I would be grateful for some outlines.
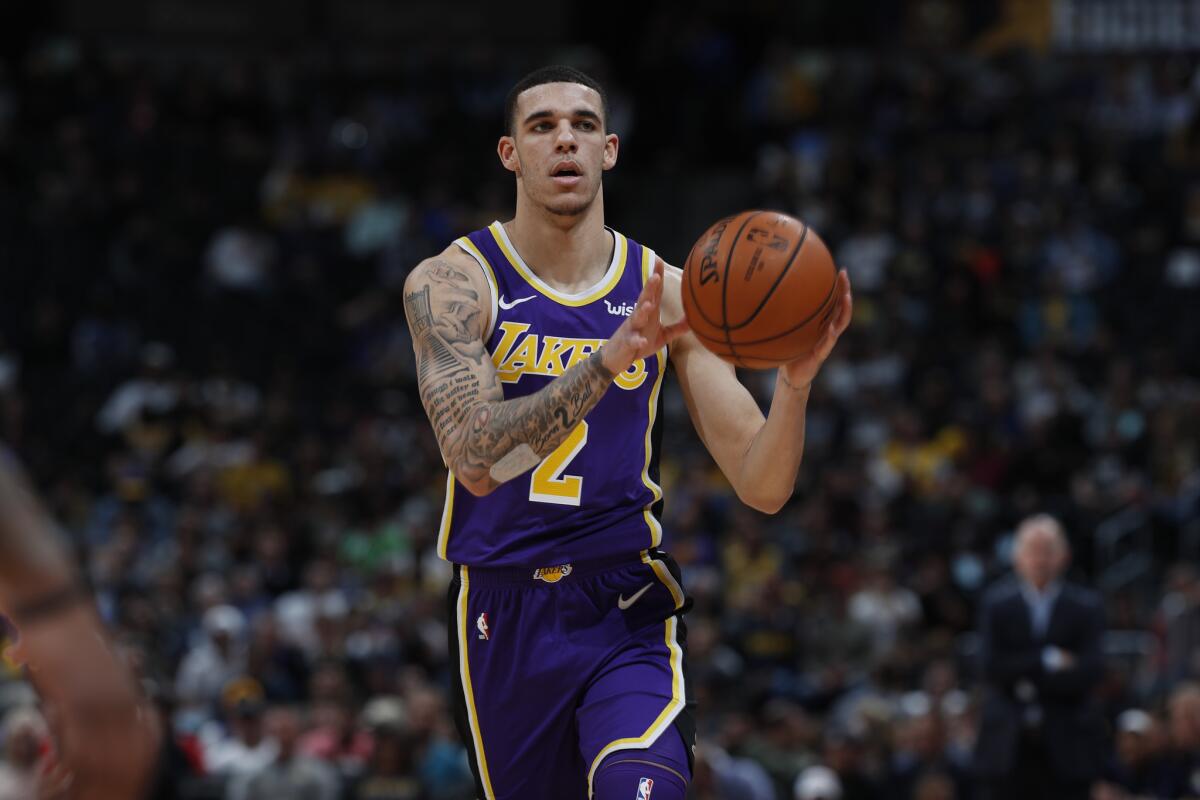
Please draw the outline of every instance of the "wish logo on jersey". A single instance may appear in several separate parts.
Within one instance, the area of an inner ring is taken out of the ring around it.
[[[607,299],[603,301],[609,314],[617,316],[631,316],[635,309],[635,305],[627,303],[622,303],[616,306],[612,305]]]
[[[644,777],[640,779],[637,795],[635,800],[650,800],[653,783],[652,779]]]
[[[572,338],[530,333],[531,324],[506,321],[499,324],[502,335],[492,356],[500,380],[504,383],[516,383],[524,375],[559,376],[598,350],[608,340],[597,338]],[[613,380],[621,389],[630,390],[638,388],[645,382],[647,374],[644,359],[639,359]]]

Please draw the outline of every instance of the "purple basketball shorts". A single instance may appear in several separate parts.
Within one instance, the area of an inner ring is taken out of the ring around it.
[[[686,630],[681,616],[690,605],[682,590],[678,565],[661,551],[654,550],[585,563],[497,569],[457,566],[449,593],[451,658],[457,665],[455,721],[466,745],[480,796],[484,800],[536,799],[583,800],[590,797],[593,777],[601,762],[613,752],[648,750],[665,734],[681,736],[689,753],[695,738],[684,666]]]

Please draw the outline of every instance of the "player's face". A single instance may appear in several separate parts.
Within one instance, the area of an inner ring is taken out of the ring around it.
[[[580,84],[563,82],[539,85],[522,92],[517,99],[513,137],[501,137],[498,149],[502,162],[518,176],[518,189],[536,204],[558,216],[575,216],[584,213],[594,202],[601,186],[602,173],[616,164],[618,141],[616,134],[605,134],[602,102],[598,92]]]

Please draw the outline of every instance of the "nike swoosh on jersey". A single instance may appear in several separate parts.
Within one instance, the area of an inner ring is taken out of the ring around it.
[[[618,602],[618,608],[623,611],[629,608],[640,599],[642,595],[646,593],[653,585],[653,583],[648,583],[633,595],[627,599],[623,595],[619,595]]]
[[[509,302],[506,301],[502,294],[498,301],[500,308],[507,310],[527,301],[534,299],[537,295],[515,299]]]

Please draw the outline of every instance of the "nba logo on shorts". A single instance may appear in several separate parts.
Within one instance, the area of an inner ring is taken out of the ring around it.
[[[479,632],[478,638],[482,640],[489,640],[490,636],[489,634],[488,615],[486,612],[482,612],[477,619],[476,625]]]
[[[636,800],[650,800],[651,793],[653,784],[653,780],[649,778],[640,778]]]

